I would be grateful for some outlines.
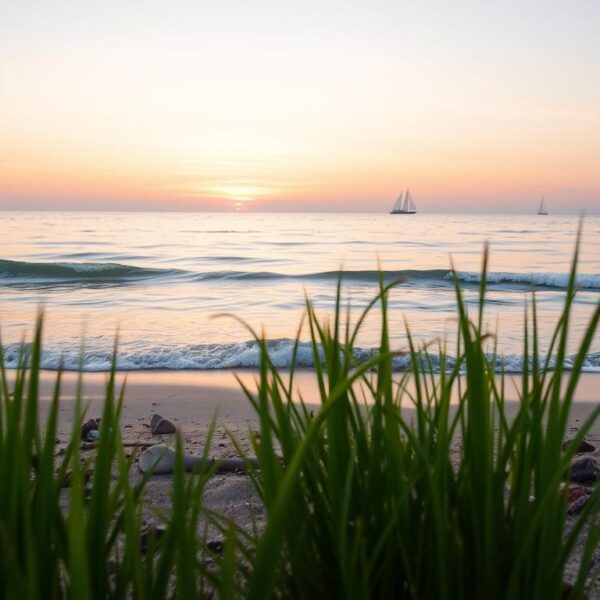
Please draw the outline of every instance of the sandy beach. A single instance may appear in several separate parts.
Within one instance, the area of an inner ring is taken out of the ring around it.
[[[121,426],[124,442],[173,443],[174,435],[153,436],[149,426],[152,415],[159,414],[173,422],[182,435],[187,453],[199,453],[203,451],[207,433],[212,419],[217,418],[217,427],[211,443],[210,456],[214,458],[228,458],[238,456],[227,432],[234,436],[246,451],[250,451],[249,432],[256,423],[254,412],[231,371],[200,372],[192,371],[138,372],[117,374],[117,385],[126,384]],[[207,487],[206,500],[207,504],[242,523],[248,522],[251,510],[260,516],[262,508],[246,475],[233,473],[215,475]],[[571,414],[569,428],[574,433],[597,405],[600,386],[600,374],[582,374]],[[61,400],[58,451],[65,445],[71,430],[77,379],[77,373],[64,373]],[[106,373],[85,373],[84,378],[84,396],[87,406],[87,418],[101,417],[104,388],[107,378]],[[154,476],[148,485],[147,500],[149,515],[153,508],[168,508],[170,501],[170,476]],[[313,371],[299,371],[295,377],[295,383],[306,403],[318,408],[318,394]],[[48,406],[56,376],[56,372],[43,372],[41,379],[41,413]],[[506,388],[509,411],[517,407],[518,387],[507,382]],[[587,437],[596,447],[596,456],[600,456],[600,423],[597,423]],[[236,373],[251,389],[256,372],[249,370]],[[407,414],[411,410],[407,403]]]
[[[186,437],[195,435],[200,437],[215,416],[219,422],[234,431],[243,432],[254,422],[254,413],[235,376],[252,389],[257,373],[252,370],[239,371],[140,371],[117,374],[117,388],[125,384],[125,398],[122,416],[124,430],[133,429],[128,435],[147,433],[147,425],[152,414],[157,413],[173,421]],[[600,400],[600,373],[583,373],[580,379],[571,416],[571,426],[575,427],[593,410]],[[107,377],[107,373],[84,373],[83,392],[90,418],[100,416],[101,409]],[[61,434],[69,431],[74,404],[78,374],[67,372],[62,375],[61,408]],[[294,386],[306,404],[318,406],[319,398],[313,371],[305,370],[296,372]],[[42,412],[50,399],[56,377],[56,372],[46,371],[41,374],[40,402]],[[517,403],[520,375],[506,375],[506,402]],[[592,435],[599,435],[597,425]],[[411,407],[408,398],[405,406]]]
[[[255,424],[255,415],[235,376],[252,390],[256,372],[249,370],[240,372],[222,371],[208,372],[166,371],[117,373],[117,388],[125,384],[125,392],[122,419],[124,441],[154,440],[148,428],[152,414],[159,414],[172,421],[183,435],[186,445],[190,451],[200,450],[211,421],[216,418],[218,424],[215,457],[232,456],[233,449],[227,441],[223,441],[225,427],[245,444],[247,431]],[[600,402],[600,374],[584,373],[580,380],[570,418],[570,427],[575,430]],[[84,373],[83,392],[89,418],[101,416],[107,373]],[[68,372],[63,374],[60,412],[61,418],[59,431],[62,439],[66,439],[71,429],[78,374]],[[307,404],[317,409],[319,402],[318,391],[313,371],[296,372],[294,386]],[[43,416],[52,394],[56,373],[45,371],[41,377],[40,408]],[[519,376],[507,376],[506,398],[508,405],[517,406]],[[600,423],[596,423],[589,438],[600,439]],[[410,411],[410,402],[407,398],[405,410]]]

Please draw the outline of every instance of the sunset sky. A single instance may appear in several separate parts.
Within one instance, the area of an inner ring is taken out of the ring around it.
[[[400,189],[409,185],[421,210],[530,211],[544,193],[553,211],[600,212],[600,4],[599,0],[503,2],[306,1],[294,3],[274,2],[126,1],[82,2],[17,0],[0,5],[0,208],[148,209],[233,210],[237,202],[249,210],[388,210]]]

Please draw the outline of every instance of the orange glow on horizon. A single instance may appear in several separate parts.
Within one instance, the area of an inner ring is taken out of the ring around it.
[[[0,8],[10,34],[0,39],[0,68],[3,78],[0,124],[0,207],[140,208],[234,210],[386,210],[400,189],[410,185],[423,210],[507,208],[519,211],[523,200],[545,193],[565,210],[600,209],[600,79],[596,74],[600,58],[594,25],[600,17],[600,4],[549,11],[530,6],[470,7],[439,5],[433,18],[426,10],[396,3],[385,4],[385,14],[368,6],[344,6],[336,0],[329,5],[292,10],[282,5],[240,6],[236,13],[219,5],[162,7],[151,3],[128,13],[107,5],[98,9],[95,22],[84,8],[58,0],[48,12],[21,5]],[[513,21],[516,8],[524,14],[520,31]],[[573,34],[564,39],[565,27]]]

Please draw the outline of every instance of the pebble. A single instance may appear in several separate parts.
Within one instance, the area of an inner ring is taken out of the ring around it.
[[[88,439],[90,432],[95,431],[99,429],[101,418],[96,418],[94,419],[90,419],[83,424],[81,428],[81,439],[85,441]]]
[[[93,442],[98,440],[100,436],[100,433],[98,429],[95,429],[88,432],[86,439],[87,442]]]
[[[584,438],[581,442],[576,452],[579,453],[589,453],[595,451],[595,446],[588,442]],[[574,441],[570,439],[565,441],[562,446],[563,451],[570,446]]]
[[[224,547],[224,542],[221,540],[211,540],[206,543],[207,548],[216,553],[220,553],[223,551]]]
[[[590,457],[584,457],[573,461],[570,476],[571,481],[578,483],[594,483],[600,479],[600,467],[597,462]]]
[[[151,419],[150,427],[153,435],[168,434],[172,434],[176,432],[176,429],[174,424],[161,416],[157,414],[154,414]]]

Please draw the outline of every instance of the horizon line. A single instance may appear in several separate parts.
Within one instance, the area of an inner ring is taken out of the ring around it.
[[[162,209],[152,208],[146,209],[124,208],[112,208],[108,209],[96,208],[4,208],[0,207],[0,213],[39,213],[43,212],[64,213],[149,213],[212,214],[236,214],[240,215],[275,214],[314,214],[349,215],[353,214],[388,215],[392,216],[388,210],[382,211],[355,210],[351,211],[325,210],[263,210],[205,209],[200,208],[194,209],[187,208],[183,209]],[[424,214],[430,215],[443,214],[501,215],[525,215],[540,216],[534,211],[502,211],[492,210],[488,211],[466,210],[455,210],[451,211],[439,210],[430,211],[426,210],[419,210],[415,215]],[[600,210],[590,211],[583,210],[577,211],[571,211],[557,210],[543,216],[600,216]]]

